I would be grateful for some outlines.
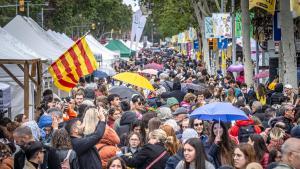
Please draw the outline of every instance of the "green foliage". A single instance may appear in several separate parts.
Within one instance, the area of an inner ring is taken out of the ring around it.
[[[98,37],[103,33],[111,30],[112,29],[119,31],[126,32],[130,30],[131,26],[131,21],[132,13],[131,8],[123,4],[122,5],[122,0],[55,0],[31,0],[31,4],[42,4],[49,1],[49,6],[43,6],[44,10],[44,29],[50,29],[61,32],[66,32],[70,35],[79,32],[83,33],[91,29],[91,25],[95,24],[96,26],[92,33]],[[9,8],[0,8],[0,22],[1,26],[3,26],[15,17],[16,10],[14,6]],[[30,15],[33,19],[39,23],[41,23],[41,19],[42,17],[41,12],[42,6],[30,6]],[[16,4],[16,0],[0,0],[0,5]],[[26,15],[26,2],[25,4],[25,12],[20,13],[18,10],[18,14],[22,15]]]

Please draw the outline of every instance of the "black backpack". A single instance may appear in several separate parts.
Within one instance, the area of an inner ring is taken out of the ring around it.
[[[238,139],[240,143],[244,143],[248,142],[248,139],[250,135],[255,133],[254,125],[249,125],[245,126],[241,126],[239,129],[238,135]]]

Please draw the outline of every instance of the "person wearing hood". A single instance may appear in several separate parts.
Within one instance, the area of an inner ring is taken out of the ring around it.
[[[120,143],[120,139],[117,134],[111,127],[107,126],[105,129],[104,136],[103,134],[102,140],[101,138],[96,146],[96,148],[99,154],[101,160],[102,166],[102,168],[106,168],[107,164],[107,163],[112,157],[116,156],[116,153],[121,150],[116,146]]]
[[[270,105],[281,105],[281,103],[285,101],[285,97],[283,93],[283,84],[281,83],[277,83],[279,84],[276,84],[274,92],[271,96],[269,102]]]
[[[136,113],[128,111],[126,112],[124,112],[120,120],[120,127],[119,125],[116,129],[116,132],[120,138],[121,138],[124,133],[128,133],[130,130],[130,128],[131,124],[137,120]]]
[[[173,91],[169,92],[162,93],[161,97],[163,98],[167,98],[174,97],[177,99],[179,103],[183,101],[185,94],[185,92],[181,91],[181,84],[179,79],[177,78],[174,79],[173,87]]]

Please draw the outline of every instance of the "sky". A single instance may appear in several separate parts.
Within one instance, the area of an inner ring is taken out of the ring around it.
[[[123,0],[123,3],[129,5],[129,3],[132,7],[132,9],[134,12],[138,10],[139,9],[138,0],[133,1],[135,0]]]

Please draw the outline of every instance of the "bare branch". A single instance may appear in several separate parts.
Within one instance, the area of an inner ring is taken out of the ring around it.
[[[220,12],[221,12],[221,8],[218,0],[214,0],[217,8],[219,11]]]

